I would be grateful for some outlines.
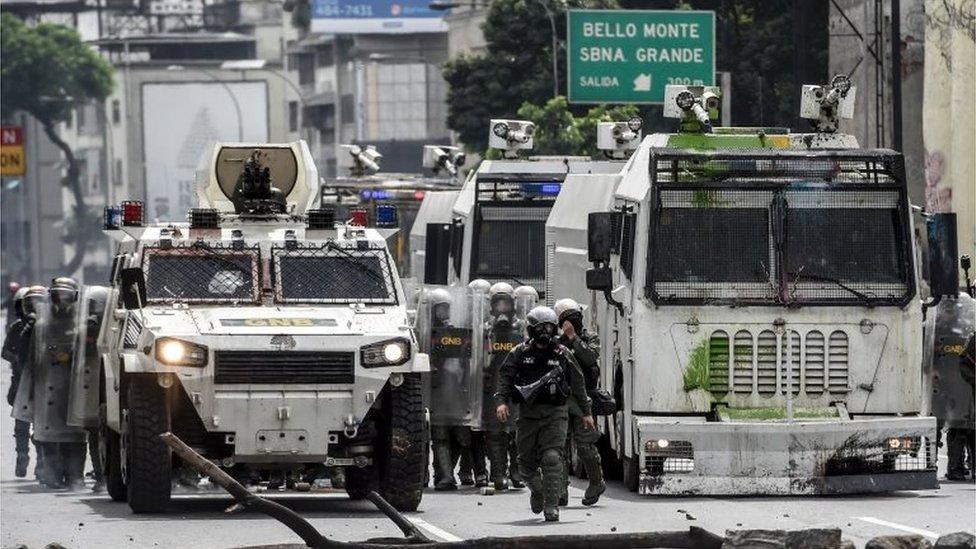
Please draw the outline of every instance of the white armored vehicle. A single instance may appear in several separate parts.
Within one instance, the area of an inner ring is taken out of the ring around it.
[[[717,119],[718,88],[669,87],[665,112],[681,119],[679,133],[648,135],[631,157],[616,185],[602,194],[562,193],[550,219],[550,240],[559,268],[547,274],[555,298],[571,297],[594,306],[588,319],[600,336],[602,384],[613,392],[620,410],[604,424],[611,458],[620,458],[627,488],[649,494],[822,494],[935,488],[935,420],[921,416],[922,307],[903,157],[894,151],[859,149],[853,137],[832,133],[854,94],[848,82],[836,81],[829,86],[805,90],[805,103],[819,101],[821,112],[807,104],[803,115],[816,120],[814,133],[794,134],[783,128],[712,128],[711,121]],[[577,267],[584,257],[594,264],[584,277]]]
[[[427,356],[420,353],[408,322],[400,279],[380,230],[336,222],[330,209],[309,209],[317,193],[318,175],[304,141],[285,144],[217,144],[201,162],[197,177],[200,207],[189,212],[190,223],[143,224],[141,203],[131,202],[106,209],[106,231],[117,243],[111,296],[100,336],[102,359],[102,423],[108,490],[115,501],[127,500],[135,513],[163,511],[170,500],[173,478],[193,484],[193,477],[157,436],[168,430],[238,479],[256,489],[314,489],[325,485],[325,478],[344,478],[346,491],[355,499],[376,488],[399,510],[416,510],[421,498],[427,441],[420,374],[429,370]]]
[[[553,253],[545,247],[545,227],[552,207],[561,190],[573,180],[578,185],[590,185],[598,193],[600,187],[614,181],[630,143],[639,142],[640,120],[601,124],[599,139],[601,148],[607,151],[608,160],[595,160],[585,156],[543,156],[519,158],[519,152],[532,149],[535,129],[531,121],[491,120],[489,147],[501,151],[504,158],[500,160],[486,160],[470,173],[459,190],[427,193],[411,232],[413,245],[412,276],[429,284],[446,284],[463,287],[475,279],[532,286],[541,294],[546,294],[545,272]]]

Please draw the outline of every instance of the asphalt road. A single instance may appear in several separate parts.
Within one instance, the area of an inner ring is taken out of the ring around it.
[[[682,530],[693,524],[716,533],[738,528],[770,528],[797,529],[821,526],[840,527],[859,547],[876,535],[915,533],[934,539],[940,534],[958,531],[976,532],[976,483],[943,483],[939,490],[866,496],[803,498],[686,498],[640,497],[627,492],[619,483],[613,483],[597,506],[585,507],[580,504],[585,482],[573,481],[570,506],[562,511],[559,524],[548,524],[529,512],[527,491],[516,491],[482,497],[473,487],[450,493],[427,491],[419,511],[408,516],[433,539],[450,540],[487,536],[627,532],[658,530]],[[9,407],[3,404],[0,446],[0,548],[43,547],[55,541],[69,548],[141,548],[145,547],[222,548],[300,541],[286,527],[260,514],[224,514],[231,498],[218,495],[177,497],[167,516],[133,516],[127,505],[112,502],[107,496],[88,492],[45,491],[31,479],[16,479],[14,473],[13,421],[9,419]],[[336,540],[358,540],[382,536],[399,536],[399,530],[368,502],[350,502],[342,493],[280,499],[307,518],[322,532]],[[5,363],[1,371],[3,393],[9,381],[9,368]],[[944,473],[945,456],[939,460]]]

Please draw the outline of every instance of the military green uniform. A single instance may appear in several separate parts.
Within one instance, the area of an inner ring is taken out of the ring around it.
[[[602,493],[603,478],[601,460],[596,445],[601,435],[598,429],[584,429],[582,422],[583,411],[572,396],[568,402],[569,422],[569,436],[567,437],[565,455],[567,459],[565,485],[569,485],[568,472],[570,466],[571,446],[575,444],[577,455],[589,479],[588,497],[598,490]],[[587,391],[596,390],[599,382],[599,343],[595,337],[583,332],[571,342],[564,337],[559,339],[572,353],[579,365],[584,378]],[[565,490],[562,499],[567,500]]]
[[[548,345],[541,349],[530,341],[518,345],[508,355],[500,370],[495,398],[497,404],[519,403],[516,440],[520,474],[532,492],[533,501],[541,497],[545,509],[555,509],[564,487],[564,450],[568,427],[568,398],[571,394],[583,414],[589,414],[590,404],[581,370],[571,351],[562,345]],[[538,380],[555,368],[560,368],[562,372],[558,384],[549,384],[531,403],[525,402],[516,386],[526,386]]]

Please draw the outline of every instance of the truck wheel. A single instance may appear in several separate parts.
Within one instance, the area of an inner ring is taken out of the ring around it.
[[[422,498],[426,464],[425,460],[428,434],[424,429],[425,417],[421,380],[418,374],[404,374],[402,383],[399,387],[389,386],[389,427],[381,431],[386,446],[381,466],[380,491],[383,497],[399,511],[416,511]]]
[[[633,492],[638,492],[640,475],[639,477],[638,459],[633,457],[628,457],[624,456],[622,459],[623,469],[623,482],[628,491]]]
[[[163,390],[158,387],[154,378],[142,378],[136,377],[128,384],[128,418],[126,447],[128,503],[135,514],[163,512],[168,506],[171,496],[172,460],[170,450],[158,436],[168,430],[169,417]]]
[[[377,488],[375,469],[372,467],[365,467],[361,468],[352,466],[345,469],[345,491],[351,500],[360,500],[365,499],[368,492]]]
[[[101,404],[99,414],[99,454],[107,491],[113,501],[121,502],[127,500],[127,492],[122,473],[121,462],[121,447],[118,433],[107,426],[107,412],[105,404]]]

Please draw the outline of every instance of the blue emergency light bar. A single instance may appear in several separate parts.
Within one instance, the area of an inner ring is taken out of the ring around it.
[[[398,226],[398,214],[396,206],[387,204],[376,205],[375,214],[375,218],[376,226],[380,228],[394,228]]]
[[[561,183],[555,182],[549,182],[545,183],[522,183],[521,188],[524,195],[529,196],[556,196],[559,194],[561,187]]]

